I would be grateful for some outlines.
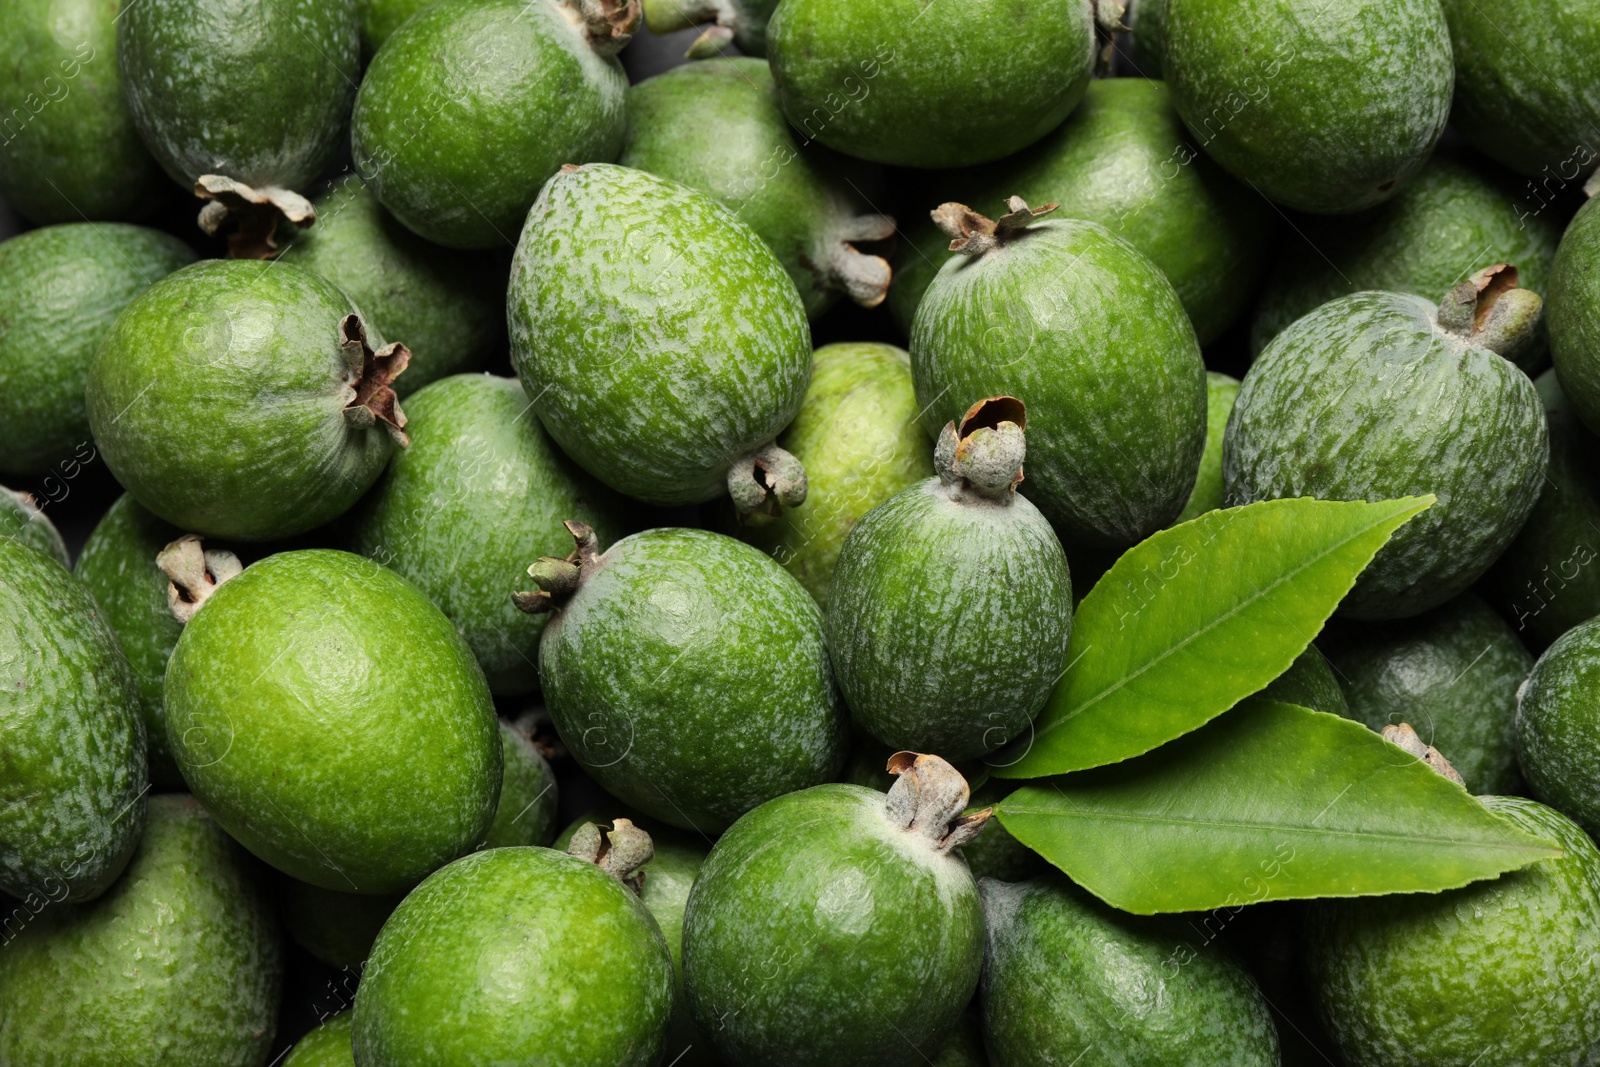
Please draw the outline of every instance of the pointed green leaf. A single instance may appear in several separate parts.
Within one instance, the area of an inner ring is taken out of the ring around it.
[[[1274,680],[1305,650],[1393,530],[1434,503],[1430,496],[1373,503],[1292,499],[1268,501],[1210,513],[1154,535],[1124,554],[1083,600],[1075,615],[1066,670],[1029,736],[989,761],[1000,778],[1032,778],[1106,765],[1150,751],[1201,726]]]
[[[1264,900],[1435,891],[1453,888],[1562,854],[1559,848],[1517,829],[1454,784],[1362,725],[1345,718],[1253,697],[1205,727],[1138,760],[1025,785],[997,806],[1002,826],[1089,891],[1118,909],[1141,914],[1231,908]]]

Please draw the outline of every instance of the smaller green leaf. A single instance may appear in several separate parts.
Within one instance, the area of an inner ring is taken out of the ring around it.
[[[1267,900],[1443,891],[1562,854],[1558,847],[1521,831],[1421,762],[1350,719],[1254,697],[1200,730],[1137,760],[1026,785],[998,804],[997,815],[1006,830],[1111,906],[1139,914],[1231,908]]]

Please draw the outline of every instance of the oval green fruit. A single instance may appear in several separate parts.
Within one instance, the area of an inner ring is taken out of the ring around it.
[[[17,541],[54,559],[64,567],[70,566],[70,557],[61,535],[30,494],[19,492],[0,486],[0,539]]]
[[[1205,444],[1202,454],[1194,488],[1174,524],[1188,521],[1208,512],[1222,508],[1227,503],[1222,467],[1225,430],[1240,388],[1238,379],[1209,370],[1206,375],[1207,391],[1207,418]]]
[[[353,1016],[352,1011],[345,1011],[329,1019],[307,1034],[297,1042],[282,1067],[354,1067],[351,1035]]]
[[[284,926],[296,943],[317,959],[330,967],[358,969],[364,964],[383,925],[404,897],[404,893],[367,894],[333,890],[285,877],[282,884],[280,902]]]
[[[530,736],[521,729],[501,721],[500,728],[503,771],[496,813],[480,848],[547,845],[555,835],[558,793],[556,776]]]
[[[1583,826],[1591,835],[1600,832],[1600,745],[1595,742],[1600,721],[1600,620],[1591,620],[1568,631],[1540,656],[1519,696],[1516,733],[1520,765],[1536,795]]]
[[[1591,432],[1600,433],[1600,210],[1592,200],[1580,210],[1563,235],[1556,257],[1549,289],[1548,324],[1553,361],[1559,382],[1573,409]]]
[[[1311,709],[1317,711],[1351,717],[1349,704],[1343,688],[1328,660],[1317,646],[1310,646],[1297,657],[1286,671],[1261,691],[1262,697]]]
[[[360,23],[363,57],[367,61],[405,21],[418,12],[432,5],[433,0],[355,0]]]

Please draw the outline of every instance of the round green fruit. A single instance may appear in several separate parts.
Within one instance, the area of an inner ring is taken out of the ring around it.
[[[1311,709],[1317,711],[1350,717],[1350,709],[1345,692],[1324,654],[1315,646],[1310,646],[1296,658],[1286,671],[1261,691],[1262,697]]]
[[[496,813],[481,848],[547,845],[555,835],[558,794],[556,778],[548,763],[524,729],[502,722],[500,726],[503,773]]]
[[[436,0],[355,0],[360,23],[362,48],[364,59],[369,60],[394,32],[413,15],[431,5]]]
[[[1592,835],[1600,831],[1600,746],[1596,740],[1600,719],[1600,620],[1591,620],[1568,631],[1540,656],[1519,696],[1516,735],[1520,765],[1536,795],[1583,826]]]
[[[765,56],[768,24],[779,0],[643,0],[643,16],[648,27],[654,34],[666,34],[697,26],[710,24],[690,49],[688,58],[700,58],[714,54],[731,41],[747,56]]]
[[[1131,44],[1130,55],[1134,68],[1148,78],[1162,78],[1161,56],[1166,12],[1169,0],[1127,0],[1122,21],[1130,30]]]
[[[0,486],[0,540],[14,540],[38,551],[55,560],[64,567],[70,566],[69,554],[61,535],[52,522],[38,506],[30,494],[22,493]]]
[[[384,923],[404,897],[403,893],[369,894],[339,891],[309,884],[293,878],[284,878],[281,891],[281,912],[284,926],[295,942],[320,961],[333,968],[360,968],[365,962]]]
[[[1207,389],[1207,419],[1205,443],[1194,488],[1183,510],[1175,520],[1174,524],[1188,521],[1208,512],[1222,508],[1227,504],[1223,475],[1223,445],[1227,423],[1237,397],[1240,385],[1238,379],[1209,370],[1206,375]]]
[[[354,1067],[351,1035],[353,1018],[353,1012],[345,1011],[327,1020],[303,1037],[295,1046],[282,1067]]]
[[[1548,322],[1551,350],[1557,376],[1572,408],[1591,432],[1600,433],[1600,210],[1592,200],[1581,209],[1564,234],[1556,256],[1549,292]]]

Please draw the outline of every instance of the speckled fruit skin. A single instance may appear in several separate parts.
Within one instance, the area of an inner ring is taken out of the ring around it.
[[[465,1063],[540,1063],[555,1067],[645,1067],[653,1062],[672,1007],[673,965],[660,929],[636,895],[589,862],[544,848],[502,848],[474,854],[441,869],[410,894],[383,928],[363,976],[354,1011],[353,1047],[361,1067],[441,1067]]]
[[[351,1036],[353,1013],[347,1010],[328,1019],[297,1042],[282,1067],[354,1067]]]
[[[26,476],[45,474],[91,440],[84,398],[85,382],[98,345],[119,314],[152,283],[194,260],[193,252],[179,240],[157,231],[123,224],[73,223],[36,230],[0,243],[0,426],[0,472]]]
[[[1600,620],[1591,620],[1570,630],[1547,649],[1535,665],[1520,696],[1516,735],[1520,764],[1535,794],[1583,826],[1591,835],[1600,832],[1600,746],[1596,742],[1596,728],[1600,721]]]
[[[732,538],[702,530],[663,528],[631,536],[611,547],[547,626],[539,647],[544,695],[555,726],[571,754],[602,786],[627,804],[675,826],[712,835],[766,800],[835,778],[844,760],[847,738],[845,719],[826,656],[820,611],[805,590],[769,556]]]
[[[306,549],[270,556],[219,587],[186,627],[168,665],[165,686],[168,739],[185,780],[219,823],[253,852],[292,877],[338,891],[391,892],[407,887],[481,842],[492,820],[501,782],[500,740],[488,690],[466,644],[446,617],[415,587],[386,569],[351,553]]]
[[[165,794],[150,798],[148,826],[126,873],[102,898],[89,904],[53,906],[42,911],[0,953],[0,988],[5,990],[6,1010],[0,1014],[0,1063],[23,1067],[265,1067],[276,1025],[282,968],[281,935],[256,864],[187,795]]]
[[[369,59],[403,23],[413,15],[431,5],[432,0],[355,0],[360,22],[363,57]]]
[[[742,539],[768,552],[806,588],[823,608],[827,606],[831,577],[846,537],[859,518],[878,503],[933,474],[929,448],[921,426],[907,352],[891,345],[867,342],[830,344],[814,352],[810,385],[799,413],[777,442],[805,465],[809,487],[805,505],[762,522],[758,517],[732,526]]]
[[[1053,1067],[1070,1063],[1183,1064],[1187,1067],[1275,1067],[1279,1063],[1276,1033],[1267,1003],[1244,970],[1216,946],[1200,952],[1188,946],[1195,930],[1182,920],[1128,916],[1106,907],[1056,874],[1018,884],[985,879],[981,884],[988,939],[980,997],[988,1059],[997,1067]]]
[[[149,510],[190,532],[255,541],[291,536],[323,524],[346,511],[379,476],[394,447],[382,426],[353,430],[342,411],[353,396],[353,376],[341,352],[340,322],[356,309],[341,291],[319,275],[291,265],[237,260],[206,260],[174,273],[141,294],[114,323],[94,358],[87,385],[88,418],[101,453],[120,483]],[[368,341],[375,350],[383,341],[368,324]]]
[[[1474,885],[1436,895],[1411,894],[1359,900],[1314,902],[1308,911],[1303,944],[1312,996],[1335,1047],[1351,1067],[1574,1067],[1591,1064],[1600,1033],[1600,1003],[1587,993],[1600,981],[1600,853],[1578,827],[1549,808],[1521,797],[1484,797],[1485,806],[1523,829],[1559,843],[1566,855]]]
[[[927,5],[918,0],[895,0],[867,5],[846,0],[784,0],[768,23],[767,50],[785,114],[803,137],[859,158],[901,166],[954,167],[986,162],[1012,154],[1055,128],[1079,103],[1092,74],[1095,46],[1094,14],[1089,0],[971,0],[959,5]]]
[[[432,384],[406,401],[412,445],[396,457],[355,518],[352,537],[355,550],[390,567],[419,586],[458,627],[483,669],[492,691],[507,695],[531,693],[538,688],[537,647],[546,617],[521,613],[512,603],[511,593],[529,586],[525,568],[543,555],[566,555],[573,541],[561,523],[572,518],[592,525],[605,544],[627,533],[624,503],[565,457],[532,415],[526,394],[516,380],[486,375],[457,375]]]
[[[1057,215],[1100,223],[1133,245],[1166,274],[1181,298],[1202,345],[1212,342],[1249,306],[1270,247],[1273,211],[1259,196],[1230,177],[1191,144],[1164,83],[1135,77],[1091,81],[1081,105],[1057,130],[1017,157],[950,176],[935,187],[939,195],[987,213],[1011,196],[1021,196],[1031,204],[1060,203]],[[917,306],[940,266],[954,255],[947,249],[951,239],[935,228],[924,211],[910,218],[903,251],[897,255],[889,305],[899,323],[909,334]]]
[[[1218,372],[1208,371],[1206,375],[1207,393],[1207,418],[1205,444],[1202,454],[1194,488],[1183,510],[1175,520],[1174,524],[1188,521],[1208,512],[1222,508],[1226,503],[1222,466],[1223,441],[1227,424],[1240,387],[1239,380]]]
[[[280,891],[281,913],[285,929],[295,942],[329,967],[358,969],[365,962],[384,923],[404,897],[404,893],[368,894],[336,891],[285,877]]]
[[[1163,26],[1162,70],[1179,112],[1199,145],[1227,170],[1277,202],[1303,211],[1336,214],[1362,210],[1390,198],[1425,162],[1443,130],[1449,113],[1454,70],[1449,31],[1436,0],[1192,0],[1169,0]]]
[[[203,174],[222,174],[253,186],[297,189],[309,183],[333,158],[341,142],[359,74],[359,34],[354,0],[142,0],[121,10],[117,23],[117,61],[133,122],[151,153],[178,184],[190,186]]]
[[[555,835],[558,797],[556,779],[550,766],[528,736],[502,721],[500,727],[503,769],[502,780],[495,816],[481,847],[494,848],[518,845],[547,845]]]
[[[56,561],[15,539],[0,539],[0,730],[6,741],[0,749],[0,890],[29,904],[90,899],[103,892],[126,866],[145,824],[146,755],[136,689],[126,660],[87,589]]]
[[[812,346],[803,303],[778,259],[760,238],[706,194],[634,169],[596,164],[559,174],[546,185],[529,215],[512,264],[508,314],[513,362],[543,424],[564,451],[599,480],[628,495],[658,505],[698,503],[723,495],[731,462],[772,440],[799,411],[809,379]]]
[[[0,130],[0,195],[15,209],[39,224],[129,217],[142,207],[159,173],[132,124],[115,60],[116,19],[123,6],[120,0],[12,0],[0,29],[0,96],[8,101],[7,122]]]
[[[1566,230],[1557,253],[1550,284],[1547,315],[1553,361],[1559,382],[1573,409],[1591,432],[1600,433],[1600,211],[1592,200],[1581,209]]]
[[[356,102],[351,128],[355,166],[386,208],[418,235],[454,249],[510,246],[543,185],[563,164],[613,160],[620,149],[626,123],[625,99],[627,79],[618,60],[597,53],[563,0],[448,0],[407,21],[385,43],[369,66]]]
[[[1376,619],[1412,616],[1444,603],[1476,581],[1514,537],[1537,501],[1549,452],[1543,408],[1530,380],[1511,363],[1435,326],[1436,302],[1409,295],[1365,291],[1332,301],[1291,325],[1267,347],[1243,381],[1225,437],[1224,472],[1228,498],[1239,502],[1307,496],[1333,500],[1379,500],[1432,493],[1438,502],[1400,531],[1379,551],[1339,609],[1347,618]]]
[[[912,366],[924,429],[932,436],[977,397],[1008,395],[1021,399],[1028,409],[1026,480],[1019,489],[1049,518],[1066,544],[1125,549],[1176,518],[1192,491],[1206,436],[1206,375],[1195,334],[1169,281],[1148,259],[1097,222],[1045,219],[994,253],[945,263],[919,306],[911,337]]]
[[[1515,750],[1518,691],[1533,666],[1533,659],[1509,625],[1476,596],[1468,593],[1422,616],[1390,624],[1335,627],[1321,644],[1344,681],[1352,718],[1378,731],[1391,724],[1409,723],[1426,743],[1437,748],[1462,776],[1469,791],[1479,794],[1512,794],[1522,791]]]
[[[69,554],[59,531],[29,495],[10,490],[0,485],[0,540],[16,541],[48,556],[65,567],[70,565]]]
[[[1286,671],[1261,691],[1263,697],[1327,713],[1351,717],[1346,695],[1328,660],[1316,646],[1310,646],[1296,658]]]
[[[884,793],[854,785],[826,784],[772,800],[743,817],[718,840],[691,890],[684,925],[684,981],[696,1017],[724,1062],[790,1067],[817,1064],[857,1067],[921,1064],[940,1044],[973,994],[982,965],[983,921],[975,882],[963,861],[887,820]]]

